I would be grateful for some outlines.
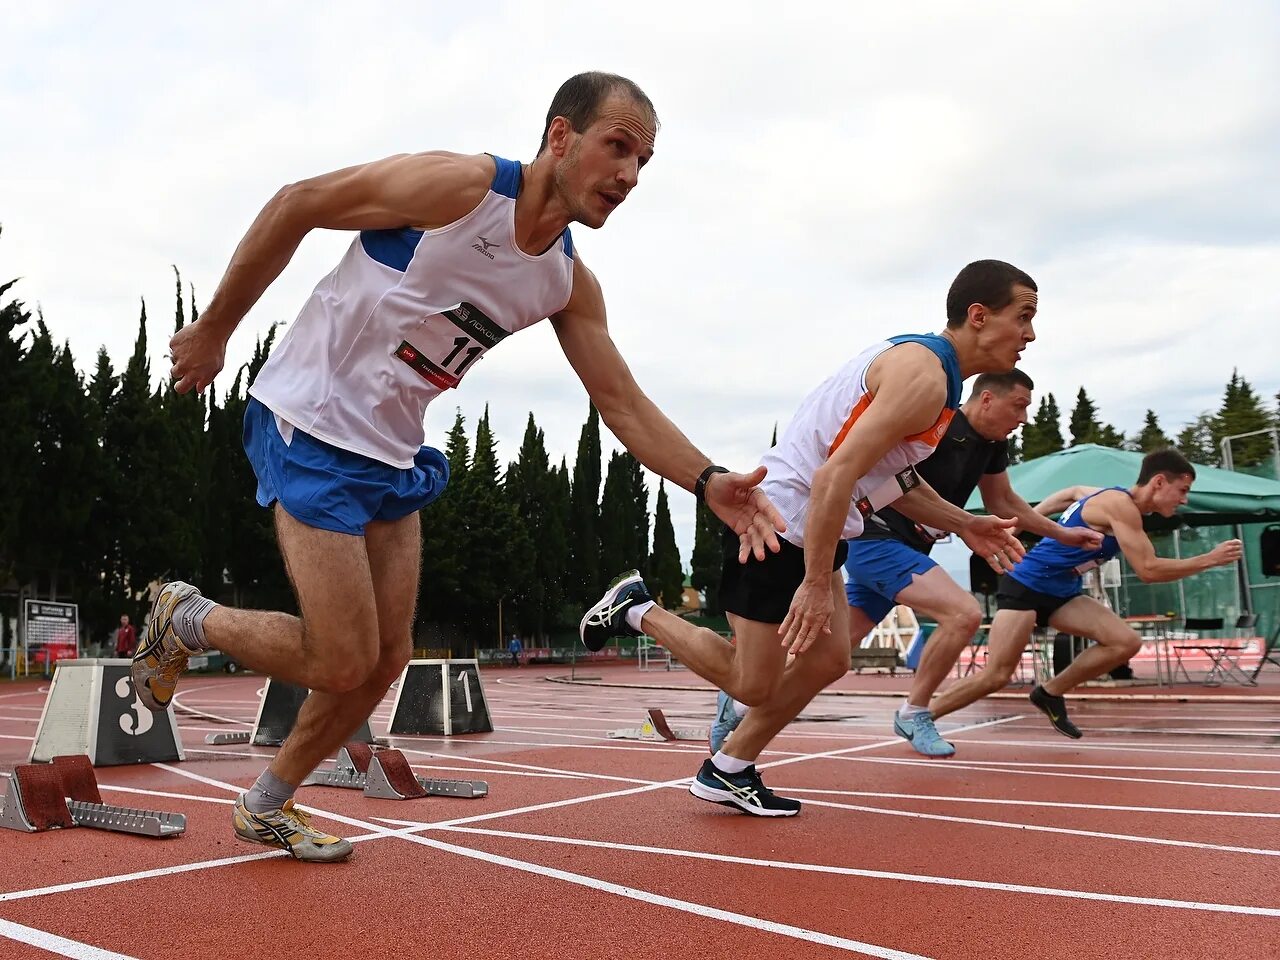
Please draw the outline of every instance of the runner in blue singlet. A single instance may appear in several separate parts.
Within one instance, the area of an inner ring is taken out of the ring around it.
[[[1195,468],[1175,449],[1155,451],[1144,458],[1136,484],[1130,488],[1114,487],[1092,492],[1069,505],[1059,522],[1065,526],[1088,527],[1105,535],[1098,549],[1071,548],[1049,538],[1038,543],[1000,582],[997,595],[998,610],[990,631],[988,660],[982,671],[955,684],[934,700],[933,713],[939,718],[1006,686],[1037,625],[1096,641],[1065,670],[1031,692],[1030,699],[1062,734],[1077,739],[1083,734],[1068,718],[1064,694],[1083,682],[1101,676],[1136,654],[1142,642],[1136,632],[1108,607],[1081,592],[1083,573],[1121,552],[1143,582],[1170,582],[1213,567],[1234,563],[1241,555],[1240,540],[1227,540],[1203,555],[1182,559],[1158,558],[1142,524],[1142,516],[1153,512],[1169,518],[1184,504],[1195,477]]]

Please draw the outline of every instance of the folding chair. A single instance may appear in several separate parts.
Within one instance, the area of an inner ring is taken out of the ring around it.
[[[1170,674],[1170,684],[1176,683],[1179,670],[1188,683],[1198,682],[1191,678],[1182,660],[1183,651],[1196,651],[1208,653],[1222,644],[1212,642],[1212,638],[1198,636],[1201,632],[1220,631],[1224,628],[1224,618],[1198,618],[1186,617],[1184,621],[1184,630],[1197,632],[1195,638],[1173,641],[1170,645],[1174,654],[1175,662]],[[1203,682],[1209,684],[1213,672],[1212,668]]]
[[[1202,682],[1206,687],[1231,682],[1247,685],[1257,685],[1256,680],[1244,671],[1239,662],[1239,657],[1245,648],[1244,638],[1256,628],[1257,614],[1245,613],[1239,616],[1234,625],[1234,635],[1214,642],[1183,643],[1175,647],[1175,654],[1184,676],[1191,680],[1181,661],[1181,650],[1198,650],[1210,658],[1210,667]],[[1188,618],[1185,622],[1188,629],[1223,630],[1223,618],[1200,619]]]
[[[1264,665],[1268,662],[1280,667],[1280,625],[1277,625],[1276,629],[1264,647],[1258,663],[1250,677],[1256,686],[1258,676]]]

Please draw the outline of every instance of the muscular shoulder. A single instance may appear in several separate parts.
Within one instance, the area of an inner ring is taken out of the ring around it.
[[[1108,527],[1115,522],[1141,525],[1141,515],[1132,499],[1126,492],[1119,490],[1103,490],[1090,497],[1085,503],[1082,518],[1092,526]]]
[[[495,160],[488,154],[467,155],[443,151],[430,151],[399,156],[404,176],[413,188],[421,190],[422,208],[427,214],[423,222],[411,225],[419,229],[436,229],[460,219],[478,206],[489,190],[495,175]]]
[[[940,408],[947,398],[947,375],[937,355],[923,344],[908,342],[894,346],[880,354],[869,366],[866,378],[867,385],[873,394],[879,395],[887,391],[907,393],[919,406]]]

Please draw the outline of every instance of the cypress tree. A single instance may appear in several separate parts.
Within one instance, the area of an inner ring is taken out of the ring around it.
[[[664,481],[660,480],[654,523],[653,550],[649,560],[649,586],[655,597],[665,608],[674,609],[681,606],[683,594],[683,572],[674,533]]]

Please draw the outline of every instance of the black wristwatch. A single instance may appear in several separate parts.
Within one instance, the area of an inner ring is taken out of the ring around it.
[[[705,503],[705,488],[711,476],[717,473],[729,473],[728,469],[722,466],[712,464],[705,468],[696,480],[693,492],[696,500],[701,503]]]

